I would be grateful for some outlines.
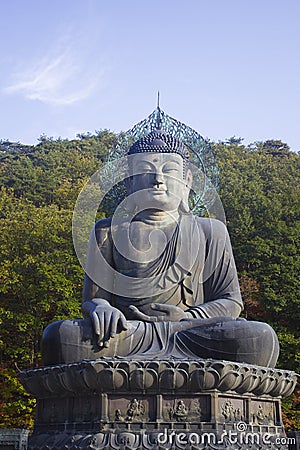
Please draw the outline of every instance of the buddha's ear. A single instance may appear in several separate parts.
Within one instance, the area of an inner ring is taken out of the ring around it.
[[[186,172],[185,181],[186,186],[190,189],[191,189],[193,180],[193,177],[191,169],[188,168]]]
[[[132,195],[133,189],[133,177],[128,174],[125,175],[127,175],[125,179],[126,196],[127,195],[128,197],[131,193]]]
[[[134,214],[136,210],[136,205],[134,201],[134,196],[132,195],[130,195],[134,193],[133,181],[133,176],[127,176],[129,177],[125,178],[126,196],[125,202],[124,204],[126,209],[130,214]]]
[[[193,181],[192,173],[190,169],[187,169],[187,170],[184,182],[182,200],[180,206],[181,211],[185,213],[189,213],[190,211],[188,202],[190,190],[192,185],[192,179]]]

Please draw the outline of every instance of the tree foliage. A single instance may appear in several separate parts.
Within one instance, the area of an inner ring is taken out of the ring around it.
[[[287,146],[279,141],[267,141],[250,148],[239,145],[227,145],[217,144],[215,149],[220,164],[221,184],[220,194],[226,213],[228,226],[245,301],[245,314],[247,318],[264,320],[272,325],[280,337],[281,347],[280,366],[299,371],[300,361],[300,342],[299,335],[300,313],[299,284],[300,258],[299,250],[300,228],[299,213],[300,209],[299,174],[299,156],[289,151]],[[274,153],[264,150],[275,147],[283,150],[283,154]]]
[[[117,141],[114,134],[104,130],[94,134],[79,135],[75,140],[54,140],[42,135],[37,146],[30,146],[4,141],[0,141],[0,174],[2,182],[0,193],[0,220],[1,224],[0,247],[0,414],[2,426],[30,427],[32,423],[34,400],[25,393],[15,376],[15,364],[21,369],[40,365],[40,341],[43,329],[49,323],[59,319],[81,317],[80,304],[83,274],[73,249],[71,230],[72,213],[78,194],[84,183],[101,165],[109,149]],[[242,138],[231,137],[225,142],[213,143],[219,164],[221,178],[220,195],[226,214],[245,304],[244,316],[249,319],[265,321],[272,325],[278,334],[281,346],[279,367],[300,371],[300,345],[299,330],[300,316],[299,283],[298,278],[300,265],[299,248],[299,156],[291,151],[286,144],[276,140],[255,143],[247,147],[242,144]],[[284,417],[289,428],[300,426],[300,418],[291,410],[299,408],[299,393],[284,404]]]

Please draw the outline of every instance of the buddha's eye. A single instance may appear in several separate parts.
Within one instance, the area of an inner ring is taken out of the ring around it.
[[[166,173],[178,173],[180,172],[180,168],[179,166],[174,164],[170,165],[168,164],[163,167],[163,172]]]
[[[153,172],[153,169],[149,166],[138,166],[137,168],[137,172],[142,174],[146,173],[150,173]]]

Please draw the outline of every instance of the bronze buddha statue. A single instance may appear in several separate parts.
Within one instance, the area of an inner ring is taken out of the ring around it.
[[[166,132],[155,130],[133,144],[128,153],[127,205],[130,217],[106,219],[97,222],[91,234],[83,292],[82,308],[85,319],[60,321],[50,324],[45,330],[42,343],[44,364],[48,365],[74,362],[79,360],[112,357],[145,359],[186,358],[209,358],[247,363],[268,367],[274,367],[278,358],[279,348],[277,337],[273,329],[267,324],[238,318],[243,307],[231,245],[226,226],[219,220],[194,216],[189,210],[188,199],[193,174],[189,168],[189,152],[184,143]]]

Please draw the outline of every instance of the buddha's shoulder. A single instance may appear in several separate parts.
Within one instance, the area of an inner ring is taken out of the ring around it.
[[[92,232],[91,233],[91,237],[94,233],[97,243],[102,245],[105,241],[109,240],[109,239],[111,232],[110,233],[111,225],[111,219],[102,219],[98,221],[97,221],[93,228]]]
[[[224,238],[227,234],[228,233],[226,225],[221,221],[217,219],[213,218],[209,218],[193,216],[192,217],[196,224],[198,229],[207,237],[217,237]]]
[[[111,234],[112,230],[117,228],[117,229],[126,227],[126,224],[128,227],[128,221],[125,219],[113,218],[115,219],[109,218],[105,218],[96,222],[95,226],[94,228],[96,233],[105,234]]]
[[[97,231],[104,230],[109,230],[111,226],[112,220],[111,218],[105,218],[96,222],[95,226],[95,230]]]

